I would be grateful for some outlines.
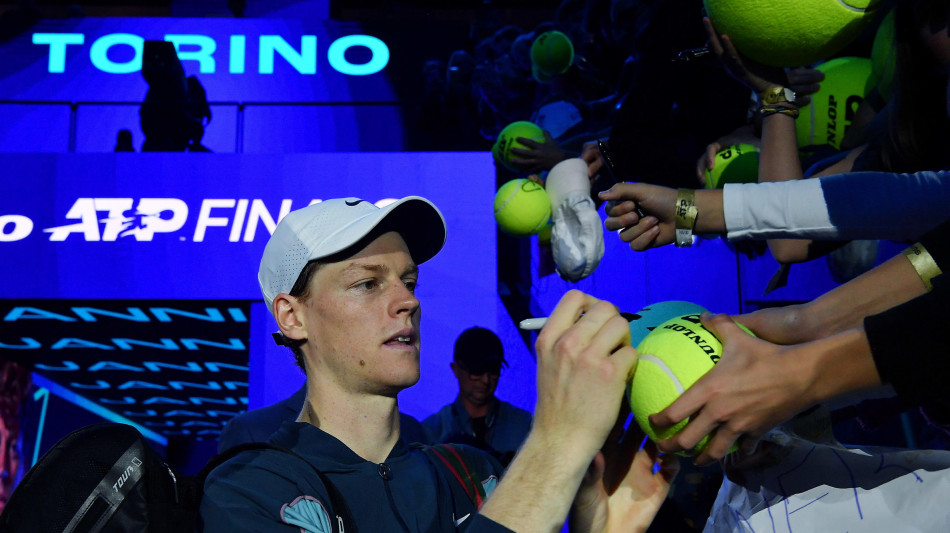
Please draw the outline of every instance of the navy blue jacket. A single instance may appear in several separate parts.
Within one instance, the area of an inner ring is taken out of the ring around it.
[[[284,421],[294,421],[298,417],[306,397],[306,383],[291,396],[277,403],[264,407],[248,411],[232,418],[225,426],[219,438],[218,451],[220,453],[240,444],[252,442],[266,442],[272,434],[276,432]],[[411,416],[400,412],[400,436],[409,443],[418,442],[425,442],[425,436],[420,422]]]
[[[312,468],[318,469],[337,488],[348,508],[356,527],[346,527],[363,533],[424,532],[504,532],[508,529],[478,514],[474,503],[449,484],[457,482],[444,476],[420,449],[411,448],[403,439],[399,440],[384,463],[377,464],[364,460],[333,436],[310,424],[288,421],[271,437],[270,442],[293,451],[304,459],[310,466],[297,457],[275,450],[255,450],[242,453],[213,470],[205,482],[199,529],[206,532],[269,531],[330,533],[330,523],[341,513],[333,508],[326,488]],[[460,447],[488,493],[493,491],[502,467],[488,455],[470,447]]]

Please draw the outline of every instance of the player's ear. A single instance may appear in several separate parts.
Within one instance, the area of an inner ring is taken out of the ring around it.
[[[273,301],[273,314],[280,330],[286,338],[297,340],[307,340],[307,335],[304,312],[305,307],[303,302],[294,297],[284,293],[280,293]]]

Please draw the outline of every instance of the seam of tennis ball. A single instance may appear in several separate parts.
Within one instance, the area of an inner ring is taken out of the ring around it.
[[[495,210],[496,212],[505,209],[509,203],[514,197],[517,193],[517,192],[521,190],[521,189],[520,185],[519,187],[513,187],[513,191],[512,192],[509,196],[498,209]]]
[[[684,389],[680,381],[668,366],[661,360],[655,356],[650,354],[641,354],[638,359],[641,362],[645,361],[650,362],[657,366],[660,370],[664,372],[671,381],[676,389],[678,394],[684,394]]]

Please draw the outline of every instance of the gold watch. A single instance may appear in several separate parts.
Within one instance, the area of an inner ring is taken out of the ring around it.
[[[759,94],[761,104],[765,105],[785,102],[794,103],[797,97],[794,91],[788,88],[779,86],[772,86]]]

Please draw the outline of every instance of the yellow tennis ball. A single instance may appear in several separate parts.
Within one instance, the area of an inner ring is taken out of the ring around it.
[[[674,436],[688,423],[689,418],[669,428],[657,429],[650,424],[648,417],[663,410],[698,380],[718,362],[722,354],[722,344],[714,334],[702,326],[699,313],[675,317],[658,326],[644,338],[637,347],[638,360],[634,375],[628,388],[628,396],[632,412],[641,429],[654,441],[663,440]],[[708,435],[695,448],[696,452],[702,450],[708,443]],[[743,329],[751,334],[749,330],[740,325]]]
[[[515,236],[527,236],[535,234],[545,227],[550,219],[551,211],[551,205],[549,197],[544,188],[536,182],[526,179],[520,178],[509,181],[500,187],[494,199],[494,216],[499,227],[505,232]]]
[[[550,76],[558,75],[567,71],[573,63],[574,49],[570,37],[559,31],[549,31],[540,34],[534,41],[531,48],[531,56],[532,62],[543,75]]]
[[[492,148],[492,153],[495,161],[512,170],[516,171],[520,170],[517,166],[517,156],[511,153],[512,148],[526,149],[528,148],[516,140],[519,137],[533,140],[542,143],[546,142],[543,130],[532,122],[526,121],[517,121],[509,124],[501,130]]]
[[[727,147],[716,154],[714,167],[705,171],[706,179],[705,188],[710,189],[722,188],[727,183],[755,183],[758,179],[759,148],[749,144],[739,144]]]
[[[729,36],[740,52],[751,59],[767,65],[789,67],[804,66],[826,58],[837,52],[858,36],[866,24],[872,20],[879,0],[805,0],[780,2],[773,0],[704,0],[705,8],[718,32]]]
[[[797,143],[800,148],[819,145],[829,145],[838,149],[843,138],[868,90],[868,84],[871,73],[872,63],[870,59],[858,57],[843,57],[830,60],[816,67],[825,74],[825,79],[821,82],[819,91],[811,95],[811,103],[801,108],[796,124]]]

